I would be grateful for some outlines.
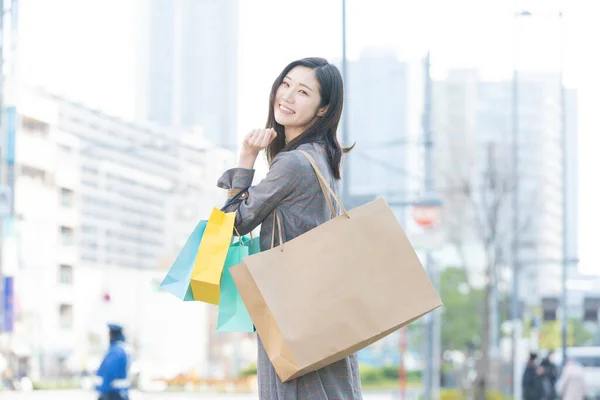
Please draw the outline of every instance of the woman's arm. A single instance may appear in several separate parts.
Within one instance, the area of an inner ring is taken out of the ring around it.
[[[301,178],[299,172],[302,167],[301,160],[297,152],[284,152],[277,155],[273,161],[266,177],[258,184],[249,188],[247,195],[242,196],[241,201],[235,202],[226,208],[226,212],[237,211],[235,225],[240,234],[247,234],[261,224],[269,214],[273,212],[284,199],[293,193],[294,189],[299,183]],[[235,168],[225,172],[218,181],[217,186],[224,189],[229,189],[230,197],[237,191],[245,189],[251,185],[254,174],[254,170],[246,168]]]

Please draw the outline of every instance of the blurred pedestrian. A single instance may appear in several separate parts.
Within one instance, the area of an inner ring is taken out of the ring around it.
[[[3,388],[7,390],[16,390],[16,386],[15,379],[14,375],[11,369],[7,367],[2,373],[1,378],[0,384],[0,388]]]
[[[542,361],[540,365],[543,369],[542,382],[544,393],[544,398],[549,400],[553,400],[557,398],[557,394],[555,389],[558,377],[558,371],[556,366],[553,361],[554,350],[550,350],[547,355]]]
[[[544,395],[542,379],[543,372],[543,368],[537,365],[537,353],[531,353],[522,379],[522,384],[523,400],[544,400]]]
[[[557,390],[563,400],[581,400],[585,399],[587,389],[585,380],[583,367],[580,364],[573,360],[568,360],[563,370],[557,385]]]
[[[108,324],[109,332],[110,347],[101,364],[96,374],[99,382],[95,389],[99,392],[99,400],[128,400],[129,389],[130,385],[128,379],[128,371],[130,363],[130,352],[126,345],[122,326],[115,324]]]

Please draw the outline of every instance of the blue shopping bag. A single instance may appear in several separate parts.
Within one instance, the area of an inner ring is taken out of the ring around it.
[[[218,332],[255,332],[254,326],[244,303],[239,293],[229,270],[232,267],[240,263],[246,256],[260,252],[259,238],[254,238],[242,237],[241,240],[236,242],[231,245],[228,251],[221,279],[220,292],[220,300],[218,312],[217,329]]]
[[[207,220],[201,220],[198,224],[190,236],[160,285],[162,289],[172,294],[183,301],[194,301],[190,284],[191,275],[194,267],[194,263],[203,234],[207,224]]]

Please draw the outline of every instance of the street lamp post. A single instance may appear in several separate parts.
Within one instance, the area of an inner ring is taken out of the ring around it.
[[[342,146],[348,146],[350,142],[348,128],[348,96],[349,84],[347,62],[346,31],[346,0],[342,0],[342,60],[341,62],[342,74],[344,82],[344,97],[343,101],[344,105],[344,110],[342,114],[342,121],[341,138]],[[348,201],[349,197],[349,186],[350,182],[348,161],[344,158],[342,165],[342,180],[341,184],[342,188],[342,201]]]
[[[562,305],[561,326],[561,341],[563,366],[567,361],[567,338],[568,308],[567,303],[568,299],[567,280],[571,254],[569,254],[569,238],[567,228],[569,222],[568,203],[568,169],[569,143],[566,122],[566,100],[564,84],[564,61],[565,41],[563,12],[559,12],[559,16],[561,24],[560,63],[560,99],[561,121],[561,135],[563,151],[562,166],[562,198],[563,196],[562,209],[563,216],[562,225],[562,242],[563,246],[562,269],[562,297],[561,301]]]
[[[514,60],[512,94],[512,173],[513,186],[512,207],[513,212],[512,219],[512,241],[511,246],[513,283],[511,305],[512,329],[512,369],[513,381],[512,394],[515,399],[521,399],[521,386],[518,378],[520,369],[518,357],[518,347],[522,329],[520,311],[520,287],[519,283],[520,279],[519,248],[519,187],[518,183],[519,153],[519,94],[517,57],[518,29],[517,22],[520,14],[516,14],[513,42],[513,54]]]
[[[413,207],[413,217],[416,223],[422,227],[430,237],[433,229],[438,221],[442,203],[438,197],[434,182],[433,169],[432,106],[432,97],[430,67],[430,53],[427,53],[424,64],[425,74],[425,96],[422,126],[424,153],[424,159],[423,194],[418,201],[392,202],[389,206],[396,207],[409,206]],[[423,399],[428,400],[437,399],[439,395],[441,341],[440,343],[441,323],[441,312],[437,310],[424,317],[426,328],[425,361],[423,381],[424,389]],[[425,259],[424,266],[435,287],[439,291],[439,272],[434,262],[431,251],[428,247],[425,251]]]
[[[513,332],[513,398],[520,398],[520,387],[517,373],[517,344],[520,336],[519,297],[520,262],[519,257],[519,221],[517,212],[519,204],[518,190],[519,140],[519,93],[517,55],[518,34],[515,26],[513,50],[514,52],[512,117],[513,137],[513,176],[515,185],[513,199],[513,240],[512,244],[513,264],[513,289],[512,304]],[[559,56],[560,60],[559,73],[560,122],[562,154],[562,261],[561,330],[561,342],[563,363],[567,356],[567,331],[568,311],[567,304],[568,298],[567,281],[570,262],[569,245],[567,227],[569,222],[568,217],[568,151],[569,147],[566,123],[566,100],[563,80],[564,68],[564,20],[562,11],[549,15],[553,18],[558,18],[561,25],[560,31]],[[527,10],[523,10],[515,14],[515,22],[521,17],[534,17],[533,13]]]
[[[439,396],[439,387],[441,370],[440,366],[441,340],[441,314],[439,309],[422,317],[425,324],[425,361],[423,377],[423,398],[427,400],[437,399]],[[439,218],[443,202],[433,194],[428,197],[422,197],[418,200],[394,202],[388,203],[392,207],[412,207],[413,211],[412,215],[414,220],[425,232],[428,237],[426,240],[433,241],[432,236],[434,234]],[[431,251],[427,245],[425,265],[424,266],[436,290],[439,290],[439,271],[436,269]],[[404,365],[400,364],[400,378],[401,399],[405,393],[405,388],[402,376]],[[406,339],[403,333],[401,333],[401,353],[405,352],[404,344]]]
[[[398,206],[413,206],[439,209],[441,202],[437,199],[434,188],[432,147],[433,147],[431,124],[432,123],[431,106],[430,54],[428,51],[425,61],[425,99],[423,121],[424,168],[424,190],[425,198],[417,202],[404,202],[400,204],[392,204]],[[438,397],[439,377],[440,372],[439,359],[436,355],[440,353],[440,315],[439,312],[426,316],[427,322],[427,350],[424,399],[429,400]],[[341,141],[343,146],[347,146],[350,142],[348,124],[348,95],[349,85],[347,61],[346,30],[346,0],[342,0],[342,57],[341,66],[345,89],[344,94],[344,106],[345,110],[342,115]],[[345,159],[342,166],[343,177],[342,182],[342,200],[348,202],[350,198],[349,189],[349,168],[348,163]],[[425,267],[437,289],[439,285],[437,273],[433,271],[433,259],[430,251],[426,251]]]

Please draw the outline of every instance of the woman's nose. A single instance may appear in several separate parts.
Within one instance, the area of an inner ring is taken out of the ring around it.
[[[282,99],[287,102],[289,103],[293,103],[294,102],[294,98],[293,93],[291,90],[283,93]]]

